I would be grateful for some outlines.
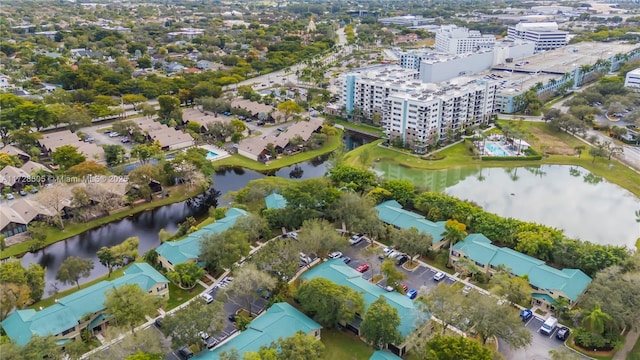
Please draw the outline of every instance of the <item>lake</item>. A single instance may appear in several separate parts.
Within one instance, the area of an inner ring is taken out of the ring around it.
[[[501,168],[463,168],[433,171],[412,169],[387,162],[379,162],[374,165],[374,170],[385,179],[407,179],[422,189],[446,193],[458,198],[472,200],[487,211],[506,217],[511,217],[526,221],[535,222],[562,229],[567,236],[601,244],[619,245],[634,248],[635,242],[639,235],[635,212],[640,209],[640,200],[628,191],[599,177],[593,175],[583,168],[559,165],[548,165],[525,167]]]

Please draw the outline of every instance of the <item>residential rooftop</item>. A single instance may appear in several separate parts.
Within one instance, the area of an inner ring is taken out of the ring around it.
[[[281,209],[286,207],[287,206],[287,202],[285,198],[281,195],[277,193],[273,193],[265,197],[265,204],[267,209]]]
[[[434,245],[443,240],[443,234],[445,230],[445,221],[433,222],[427,219],[423,216],[403,209],[401,204],[394,200],[388,200],[376,206],[378,213],[378,218],[382,221],[401,229],[409,229],[413,227],[417,229],[419,232],[423,232],[432,236]]]

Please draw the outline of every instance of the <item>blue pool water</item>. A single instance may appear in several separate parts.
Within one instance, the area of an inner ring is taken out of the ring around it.
[[[207,159],[209,160],[218,156],[218,154],[212,151],[209,151],[207,155],[206,156]]]
[[[508,154],[500,147],[497,144],[489,142],[485,142],[485,149],[490,155],[495,156],[508,156]]]

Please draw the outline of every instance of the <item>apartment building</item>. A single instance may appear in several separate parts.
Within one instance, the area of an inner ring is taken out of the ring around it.
[[[531,41],[535,42],[535,52],[539,52],[556,49],[567,45],[567,32],[558,30],[558,24],[555,22],[522,22],[510,27],[509,25],[507,39],[510,40],[514,40],[518,39]]]
[[[404,69],[399,66],[384,66],[374,66],[360,69],[340,76],[338,80],[338,85],[341,90],[339,101],[339,105],[344,108],[347,114],[352,114],[356,111],[360,112],[365,116],[371,116],[374,114],[381,114],[383,102],[388,95],[394,93],[415,91],[424,85],[416,80],[418,75],[417,71],[413,69]]]
[[[451,54],[462,54],[475,52],[482,48],[492,48],[496,41],[495,35],[483,35],[478,31],[456,26],[457,25],[443,25],[436,31],[435,42],[435,50]]]
[[[494,113],[494,101],[497,85],[494,81],[484,80],[471,80],[467,78],[457,78],[447,83],[441,84],[427,84],[418,91],[389,94],[384,101],[382,121],[386,132],[390,138],[402,138],[403,143],[411,147],[420,148],[435,143],[441,139],[445,139],[453,133],[464,131],[467,127],[487,122]]]
[[[631,71],[626,74],[625,82],[624,86],[627,87],[637,90],[639,90],[640,88],[640,68],[638,68]]]

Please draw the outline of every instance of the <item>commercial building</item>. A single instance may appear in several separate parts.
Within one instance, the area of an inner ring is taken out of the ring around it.
[[[567,32],[558,30],[558,24],[555,22],[522,22],[510,27],[509,25],[508,30],[507,39],[512,40],[521,39],[535,42],[535,51],[538,52],[556,49],[567,45]]]
[[[425,323],[429,315],[418,310],[413,301],[404,295],[397,292],[389,292],[363,278],[361,274],[349,266],[341,259],[331,259],[310,269],[300,276],[303,282],[317,278],[323,278],[331,281],[337,284],[348,287],[363,295],[366,309],[380,297],[384,297],[387,303],[396,309],[401,320],[400,326],[398,328],[404,340],[410,334],[420,328]],[[341,324],[359,336],[360,326],[363,314],[356,314],[356,319],[348,324]],[[388,349],[395,354],[401,356],[405,354],[406,350],[406,343],[400,344],[387,344]]]
[[[156,250],[158,254],[158,260],[164,268],[171,269],[178,264],[188,262],[197,262],[200,254],[200,242],[207,236],[214,234],[220,233],[232,227],[239,218],[247,215],[247,211],[236,208],[231,208],[227,210],[224,218],[217,220],[213,223],[205,226],[201,229],[190,234],[181,240],[164,242]]]
[[[87,330],[92,333],[101,331],[111,318],[111,315],[105,312],[104,304],[107,292],[125,285],[135,284],[149,294],[164,297],[169,295],[168,280],[151,266],[146,263],[134,263],[126,269],[125,273],[122,277],[108,281],[102,281],[89,287],[79,290],[70,295],[57,299],[55,304],[42,310],[38,311],[32,309],[16,310],[1,323],[6,334],[16,344],[23,346],[28,343],[33,335],[42,336],[53,335],[58,345],[62,345],[69,341],[79,340],[82,331]]]
[[[457,260],[464,258],[471,260],[481,271],[487,274],[495,273],[501,267],[507,268],[513,276],[527,276],[532,289],[532,301],[535,305],[550,308],[555,304],[557,299],[564,298],[568,300],[570,304],[574,304],[590,283],[592,279],[580,270],[576,269],[564,269],[560,270],[549,266],[543,261],[508,248],[499,247],[492,244],[490,240],[481,234],[470,234],[462,241],[455,244],[450,254],[451,260],[455,268]]]
[[[427,145],[432,145],[442,139],[446,139],[470,126],[486,123],[494,113],[494,102],[497,84],[491,81],[479,80],[464,78],[456,78],[447,83],[435,84],[425,84],[419,91],[389,94],[385,100],[382,121],[385,131],[390,138],[401,138],[404,144],[415,148],[419,152],[424,151]]]
[[[640,68],[638,68],[631,71],[626,74],[625,82],[624,86],[632,88],[637,90],[640,89]]]
[[[445,230],[445,221],[432,222],[423,216],[403,209],[401,204],[394,200],[388,200],[376,206],[378,213],[378,218],[385,223],[393,226],[399,229],[405,229],[416,228],[419,232],[427,234],[431,236],[433,240],[432,250],[438,250],[445,242],[442,241]]]
[[[386,18],[381,18],[377,20],[385,25],[390,25],[411,26],[420,26],[435,22],[435,18],[425,18],[419,15],[406,15],[404,16],[398,16]]]
[[[494,43],[496,42],[495,36],[491,35],[482,35],[478,30],[472,30],[454,25],[443,25],[436,31],[435,42],[435,49],[438,51],[451,54],[460,54],[476,52],[480,49],[492,48]]]
[[[235,349],[242,358],[248,352],[258,352],[262,346],[268,347],[272,343],[282,339],[288,338],[294,335],[298,332],[313,336],[320,341],[322,326],[317,323],[305,315],[289,304],[284,302],[274,304],[265,312],[250,322],[245,330],[225,343],[219,346],[214,351],[204,351],[197,355],[194,359],[201,360],[217,360],[223,352],[229,352]]]

